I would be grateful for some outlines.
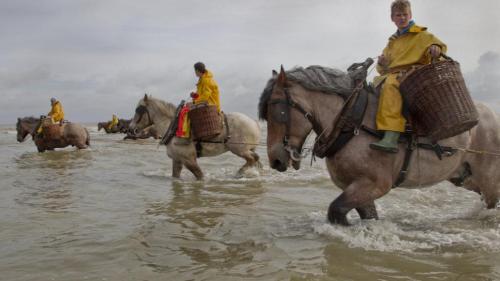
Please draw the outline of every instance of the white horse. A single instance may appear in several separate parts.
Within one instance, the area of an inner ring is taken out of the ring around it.
[[[205,157],[216,156],[228,151],[230,151],[246,160],[246,163],[239,169],[238,174],[242,174],[248,169],[252,167],[262,168],[263,167],[255,150],[260,140],[260,128],[257,122],[249,117],[241,113],[228,113],[226,116],[227,124],[225,121],[223,132],[209,141],[199,142],[198,149],[195,141],[184,142],[185,140],[175,137],[167,143],[167,154],[173,161],[172,177],[179,178],[181,171],[184,165],[199,180],[203,179],[203,174],[197,162],[197,157]],[[138,103],[136,109],[135,114],[129,126],[129,131],[140,134],[142,130],[155,130],[162,136],[165,134],[170,124],[175,118],[176,108],[173,104],[145,95]]]

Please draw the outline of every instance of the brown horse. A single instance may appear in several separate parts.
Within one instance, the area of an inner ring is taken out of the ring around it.
[[[89,145],[90,137],[88,131],[81,125],[73,123],[63,123],[61,126],[62,137],[58,139],[49,139],[36,133],[36,130],[40,123],[40,119],[32,117],[26,117],[24,118],[19,118],[16,125],[18,142],[23,142],[28,134],[31,135],[39,152],[43,152],[46,150],[53,150],[56,148],[62,148],[68,146],[68,145],[75,146],[80,149],[86,149]]]
[[[307,89],[301,85],[308,84],[288,79],[283,67],[278,75],[275,71],[261,96],[259,106],[259,117],[267,121],[267,145],[269,161],[272,168],[284,172],[290,164],[297,170],[300,166],[300,153],[308,135],[313,131],[318,135],[329,135],[336,120],[343,108],[344,100],[340,95]],[[479,124],[471,130],[456,136],[441,141],[439,144],[460,149],[456,153],[439,161],[434,151],[417,148],[410,158],[409,169],[402,187],[415,188],[430,186],[442,181],[462,178],[460,185],[481,195],[488,208],[495,208],[500,196],[500,159],[498,152],[500,145],[500,122],[495,113],[483,104],[478,103]],[[402,143],[398,154],[392,154],[370,149],[368,145],[378,139],[365,131],[361,131],[332,157],[326,156],[326,163],[331,179],[343,192],[329,205],[328,218],[331,223],[350,225],[345,215],[354,208],[362,219],[378,219],[374,201],[388,193],[395,183],[404,162],[405,150]],[[378,96],[369,93],[366,111],[361,124],[369,128],[375,128],[375,119],[378,103]],[[494,153],[477,154],[469,151],[489,151]],[[420,137],[419,142],[428,140]]]

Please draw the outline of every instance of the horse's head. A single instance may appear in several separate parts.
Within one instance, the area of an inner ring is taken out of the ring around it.
[[[273,70],[273,77],[268,83],[260,99],[259,108],[259,117],[267,121],[267,148],[270,166],[274,169],[282,172],[287,170],[290,163],[297,171],[300,167],[302,146],[313,127],[311,121],[312,119],[310,102],[302,87],[292,82],[288,81],[283,66],[279,75]]]
[[[19,142],[23,142],[28,134],[33,134],[37,124],[38,124],[39,120],[33,117],[28,117],[24,118],[18,118],[17,121],[16,125],[17,135],[17,141]]]
[[[98,131],[99,131],[104,128],[104,127],[106,123],[107,122],[99,122],[98,125]]]
[[[135,110],[135,114],[130,123],[128,127],[128,132],[134,135],[136,135],[144,129],[154,124],[154,122],[151,117],[150,110],[150,105],[149,98],[146,93],[143,98],[139,101]]]

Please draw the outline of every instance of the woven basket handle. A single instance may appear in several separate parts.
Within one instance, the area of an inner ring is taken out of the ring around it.
[[[452,58],[442,53],[441,52],[440,57],[446,58],[444,59],[451,61],[455,61]],[[437,58],[433,58],[432,60],[432,64],[433,63],[439,62],[439,59]]]

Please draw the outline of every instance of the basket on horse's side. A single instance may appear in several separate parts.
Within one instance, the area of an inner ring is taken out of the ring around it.
[[[49,124],[43,126],[43,132],[44,138],[51,139],[57,139],[61,138],[62,134],[61,133],[61,125],[59,124]]]
[[[413,123],[419,131],[434,141],[454,136],[469,130],[478,123],[478,113],[466,87],[465,82],[460,70],[459,63],[452,60],[443,60],[423,66],[410,73],[400,84],[400,90],[408,107]]]
[[[194,107],[190,109],[189,114],[191,125],[191,131],[193,135],[193,139],[198,140],[210,138],[220,134],[223,128],[222,127],[223,125],[221,121],[220,115],[215,105],[208,105],[202,104]]]

